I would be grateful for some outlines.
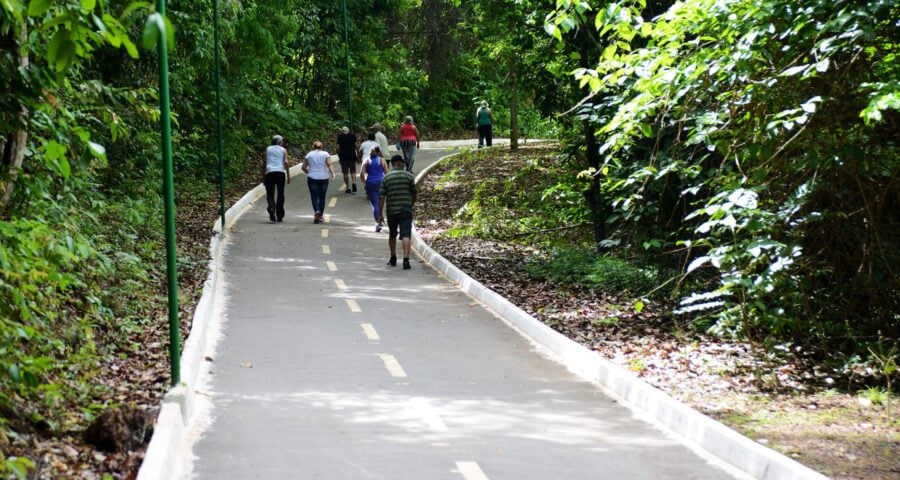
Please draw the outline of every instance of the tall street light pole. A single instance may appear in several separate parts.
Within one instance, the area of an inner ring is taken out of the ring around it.
[[[346,0],[343,0],[343,15],[344,25],[345,47],[346,68],[347,82],[348,117],[348,127],[352,133],[353,131],[352,93],[351,72],[350,68],[349,45],[348,16],[347,11],[347,4]]]
[[[219,176],[220,213],[221,223],[221,232],[224,233],[226,226],[225,219],[224,174],[223,147],[223,133],[221,113],[221,82],[219,20],[219,4],[218,0],[214,0],[213,4],[214,8],[214,24],[215,64],[216,100],[217,141],[218,168]]]
[[[180,383],[180,340],[176,246],[173,160],[173,153],[171,133],[171,121],[167,41],[168,35],[163,28],[158,37],[159,67],[159,89],[161,120],[162,147],[164,178],[164,198],[167,264],[168,294],[168,309],[170,345],[171,377],[172,386]],[[165,19],[165,0],[158,0],[157,12]]]

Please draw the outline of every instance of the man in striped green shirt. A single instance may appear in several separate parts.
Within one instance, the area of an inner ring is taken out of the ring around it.
[[[403,269],[411,269],[409,258],[411,246],[411,238],[413,207],[417,197],[417,191],[413,174],[405,170],[405,161],[401,155],[396,155],[391,158],[392,170],[386,174],[382,181],[379,194],[379,203],[381,216],[377,221],[382,222],[386,213],[389,230],[389,247],[390,253],[389,266],[396,266],[397,262],[396,251],[396,239],[398,232],[402,242],[403,254]],[[384,207],[387,201],[387,208]]]

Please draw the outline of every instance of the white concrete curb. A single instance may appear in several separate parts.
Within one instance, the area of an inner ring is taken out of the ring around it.
[[[137,476],[137,480],[170,480],[178,476],[183,444],[187,434],[187,429],[195,413],[195,388],[205,358],[209,353],[207,328],[212,318],[219,314],[224,306],[222,300],[220,264],[227,231],[252,203],[265,194],[264,186],[260,184],[248,192],[226,211],[226,227],[224,236],[216,235],[211,237],[209,271],[202,294],[194,313],[190,334],[184,344],[181,357],[181,383],[166,393],[154,427],[154,432]],[[212,230],[220,235],[223,231],[220,218]],[[300,165],[291,168],[292,177],[300,174]]]
[[[429,247],[414,228],[412,241],[413,247],[428,264],[458,284],[459,289],[485,305],[529,340],[551,353],[559,363],[581,378],[601,385],[623,402],[644,413],[667,429],[741,471],[761,480],[826,480],[825,476],[736,432],[715,420],[696,411],[670,396],[646,383],[594,352],[545,325],[498,294],[479,283]],[[416,180],[418,184],[430,170],[452,155],[447,155],[419,173]]]

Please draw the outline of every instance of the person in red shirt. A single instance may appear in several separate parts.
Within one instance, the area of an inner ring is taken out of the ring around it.
[[[412,116],[406,116],[403,123],[400,128],[400,144],[407,171],[412,172],[416,151],[419,147],[419,133],[413,122]]]

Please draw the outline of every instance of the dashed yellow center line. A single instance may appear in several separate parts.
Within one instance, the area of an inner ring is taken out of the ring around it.
[[[348,287],[342,279],[335,279],[334,281],[336,285],[339,290],[347,290]]]
[[[324,222],[326,223],[330,223],[331,221],[331,214],[325,214],[324,217]]]
[[[327,261],[326,264],[329,271],[333,272],[337,271],[337,267],[335,263],[331,261]]]
[[[322,250],[323,254],[331,254],[330,246],[328,245],[322,245]]]
[[[332,197],[330,201],[329,202],[328,206],[332,208],[335,207],[338,199],[337,197]]]
[[[357,300],[350,299],[346,299],[346,302],[351,311],[352,312],[357,313],[362,312],[362,311],[359,305],[356,301]]]
[[[399,378],[404,378],[408,376],[394,356],[387,354],[379,354],[379,355],[389,373],[394,377]]]
[[[456,466],[460,474],[467,480],[489,480],[476,462],[465,461],[456,462]]]
[[[324,238],[328,238],[329,236],[329,230],[327,229],[323,229],[321,232],[321,237]]]
[[[364,333],[369,340],[374,341],[380,341],[380,337],[372,324],[366,323],[362,323],[361,326]]]

